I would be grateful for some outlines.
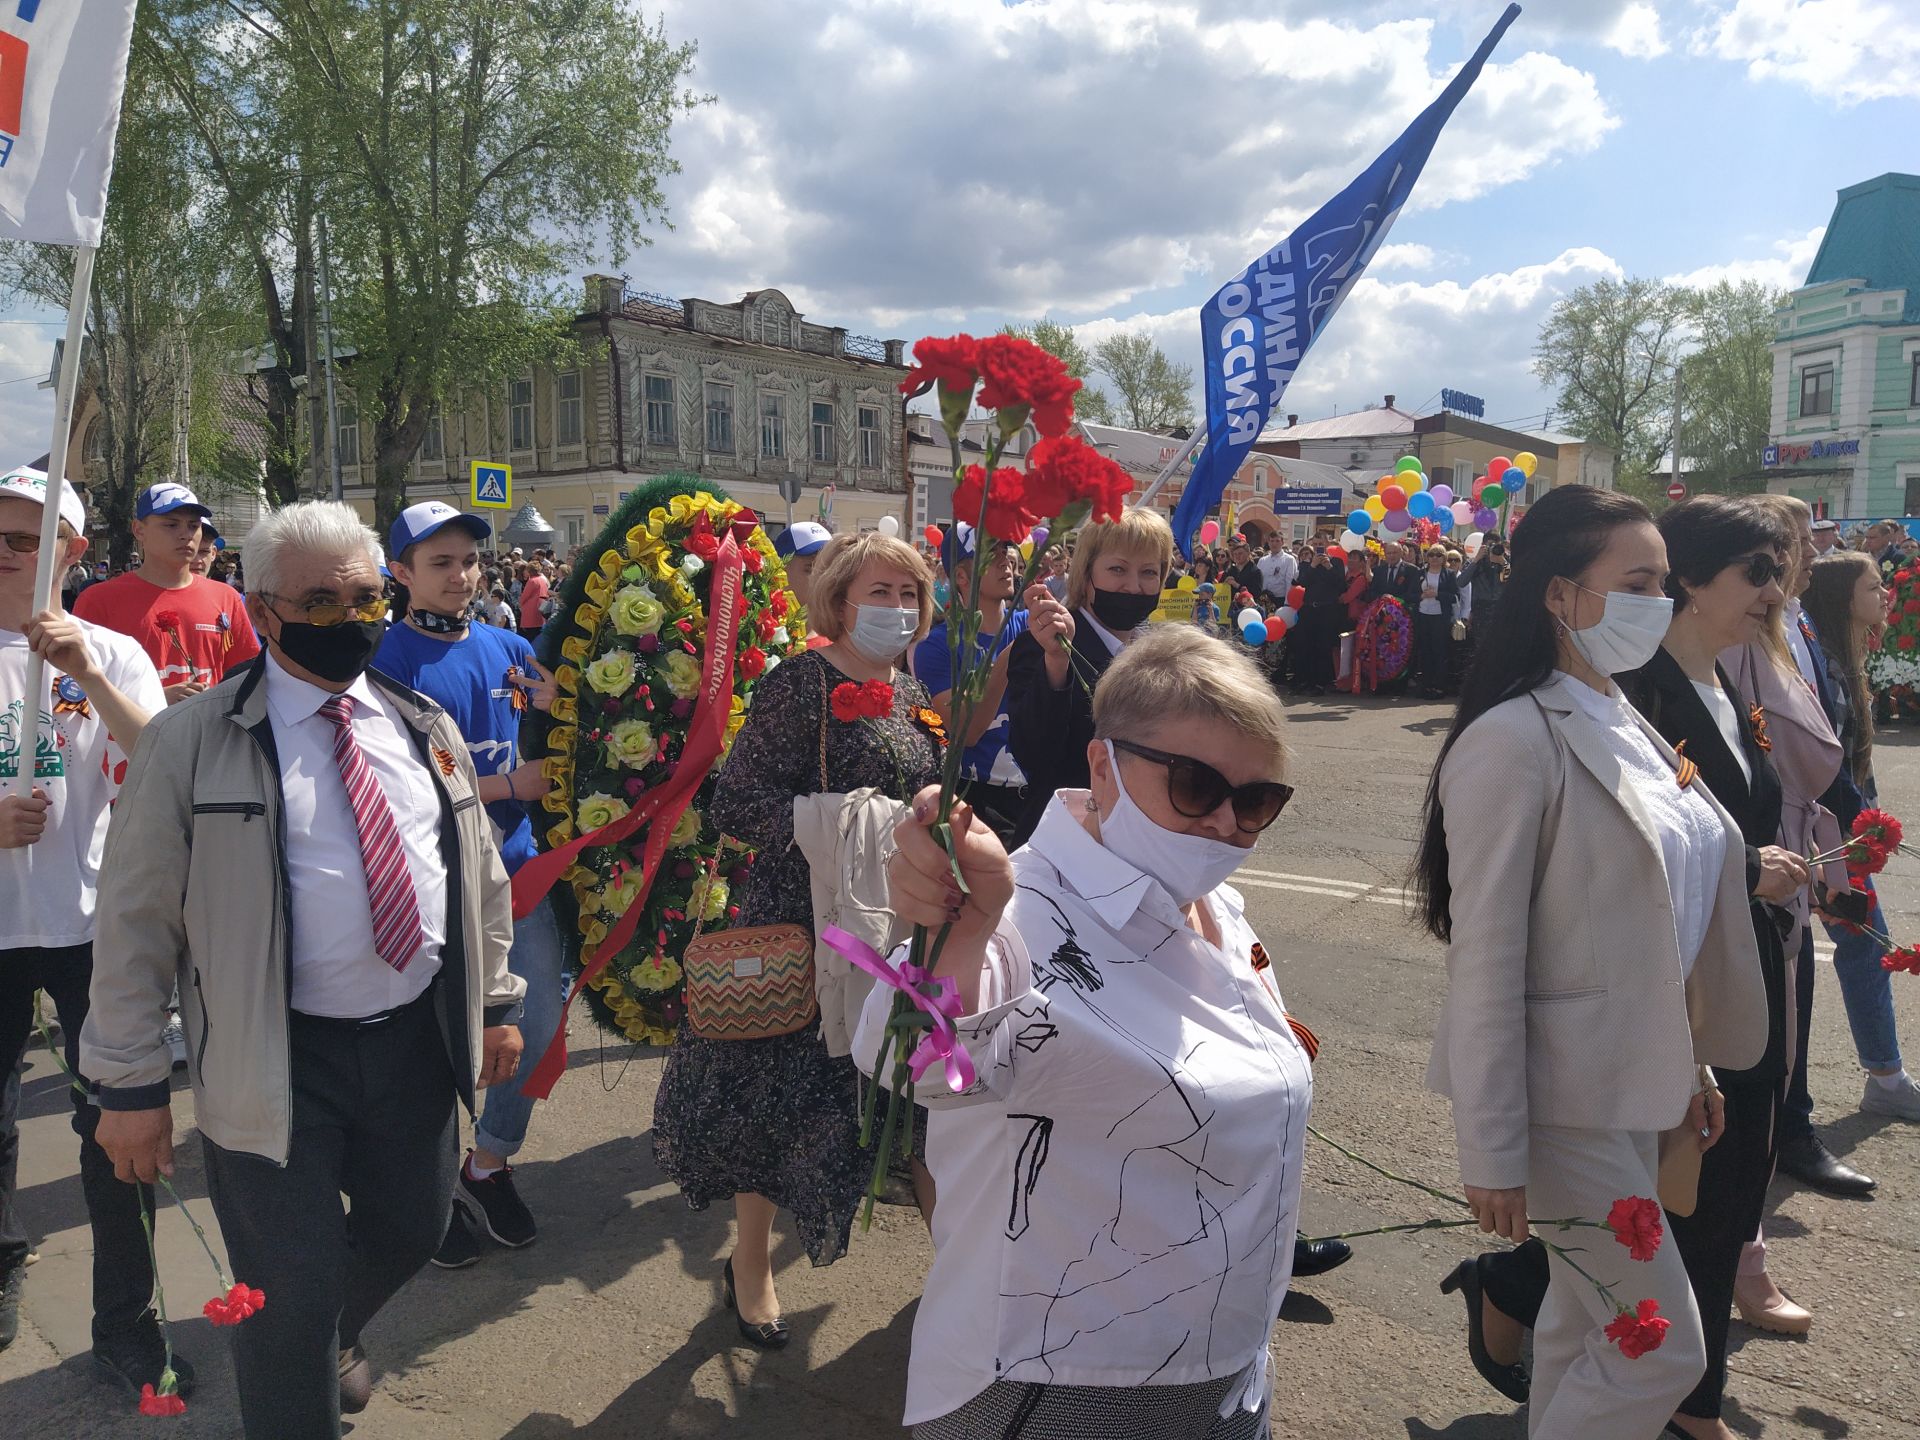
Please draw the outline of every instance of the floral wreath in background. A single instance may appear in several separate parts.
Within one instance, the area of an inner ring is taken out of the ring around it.
[[[1920,691],[1920,567],[1901,566],[1889,579],[1890,599],[1888,621],[1878,647],[1867,654],[1866,667],[1871,688],[1897,713],[1910,713],[1920,706],[1916,696]]]
[[[559,695],[531,750],[544,754],[547,824],[534,826],[541,850],[550,850],[617,820],[644,794],[671,778],[686,739],[701,680],[711,577],[709,566],[729,530],[744,531],[741,605],[726,744],[730,749],[758,681],[782,660],[803,650],[805,617],[755,513],[695,476],[667,475],[630,495],[579,559],[539,640],[542,659],[555,673]],[[588,1003],[601,1026],[638,1044],[669,1045],[684,1010],[679,957],[699,926],[723,926],[732,911],[731,890],[753,856],[727,843],[705,821],[718,766],[703,781],[671,833],[670,845],[631,939],[586,986]],[[638,895],[645,828],[622,843],[585,848],[550,893],[571,959],[584,968],[597,958],[597,948]]]
[[[1363,615],[1355,634],[1354,681],[1356,692],[1363,681],[1371,689],[1396,678],[1406,669],[1411,653],[1411,625],[1407,610],[1396,597],[1382,597],[1374,602]]]

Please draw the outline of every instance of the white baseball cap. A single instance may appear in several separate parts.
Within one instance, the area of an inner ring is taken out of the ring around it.
[[[0,495],[26,499],[44,507],[49,479],[45,472],[27,467],[19,467],[0,476]],[[73,485],[63,480],[58,516],[68,523],[76,535],[84,535],[86,530],[85,507]]]
[[[492,536],[491,524],[480,517],[464,513],[441,501],[426,501],[408,507],[396,519],[390,531],[390,554],[402,555],[412,545],[427,539],[447,524],[456,524],[477,540],[486,540]]]

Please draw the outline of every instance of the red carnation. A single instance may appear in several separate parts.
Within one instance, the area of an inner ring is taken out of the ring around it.
[[[835,687],[830,696],[830,707],[834,717],[844,723],[851,723],[862,717],[862,697],[860,687],[852,682],[845,682]]]
[[[263,1291],[250,1287],[243,1283],[235,1283],[226,1296],[210,1299],[203,1308],[203,1312],[214,1325],[236,1325],[263,1309],[266,1298]]]
[[[1080,500],[1089,504],[1093,520],[1118,519],[1133,480],[1124,468],[1074,436],[1039,441],[1029,455],[1028,506],[1044,518],[1055,519]]]
[[[953,514],[969,523],[980,514],[983,486],[986,491],[985,531],[994,539],[1014,544],[1024,542],[1042,517],[1028,507],[1026,496],[1027,477],[1017,470],[997,466],[989,482],[983,466],[969,466],[952,495]]]
[[[1884,969],[1890,972],[1898,973],[1902,972],[1920,975],[1920,946],[1909,945],[1896,948],[1884,955],[1881,962]]]
[[[1605,1337],[1615,1343],[1626,1358],[1637,1359],[1661,1346],[1671,1322],[1659,1316],[1657,1300],[1648,1298],[1639,1301],[1636,1311],[1621,1310],[1604,1329]]]
[[[1628,1248],[1632,1259],[1643,1262],[1651,1261],[1663,1238],[1664,1226],[1661,1208],[1656,1201],[1643,1197],[1629,1197],[1616,1200],[1610,1210],[1607,1223],[1620,1243]]]
[[[764,556],[758,551],[748,546],[743,553],[743,564],[747,573],[756,574],[760,573],[764,565]]]
[[[789,611],[789,592],[782,590],[776,590],[769,596],[769,607],[777,618],[785,618]]]
[[[1062,360],[1028,340],[1008,335],[993,335],[978,342],[975,357],[983,382],[978,401],[983,407],[996,410],[1029,407],[1033,423],[1043,437],[1062,436],[1073,422],[1072,399],[1083,383],[1069,375]],[[1016,425],[1025,417],[1013,416]]]
[[[155,625],[164,630],[177,629],[181,624],[181,615],[175,610],[164,610],[155,614],[153,618]]]
[[[1855,838],[1870,839],[1890,849],[1899,847],[1904,838],[1903,826],[1896,816],[1882,809],[1868,808],[1858,812],[1850,830]]]
[[[138,1413],[148,1416],[169,1417],[184,1414],[187,1408],[184,1399],[172,1391],[162,1394],[156,1392],[151,1383],[143,1385],[138,1404]]]
[[[778,627],[778,623],[775,617],[770,611],[762,610],[755,618],[755,626],[758,637],[762,640],[771,640],[773,633]]]
[[[757,679],[765,670],[767,656],[758,647],[750,646],[740,657],[740,670],[747,679]]]
[[[890,715],[894,704],[894,688],[885,681],[871,680],[862,684],[859,688],[860,713],[867,718],[879,720]]]
[[[978,343],[971,335],[962,334],[949,337],[925,337],[913,344],[912,370],[899,386],[903,394],[914,395],[935,382],[957,391],[971,391],[979,378]]]
[[[1920,639],[1912,634],[1904,634],[1895,638],[1894,643],[1896,647],[1902,650],[1914,650],[1920,643]]]

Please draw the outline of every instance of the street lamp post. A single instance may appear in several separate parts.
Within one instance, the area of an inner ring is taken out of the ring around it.
[[[327,221],[322,213],[318,218],[318,236],[321,289],[321,321],[323,334],[328,447],[330,455],[331,497],[336,502],[344,500],[344,490],[339,445],[339,431],[334,379],[335,347],[330,310],[330,276],[327,239]]]

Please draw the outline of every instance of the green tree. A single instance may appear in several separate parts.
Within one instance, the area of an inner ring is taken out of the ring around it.
[[[268,398],[284,411],[310,340],[310,216],[320,210],[329,218],[338,344],[353,355],[340,369],[372,430],[376,524],[384,528],[406,503],[405,478],[436,404],[464,390],[499,384],[537,360],[561,358],[573,347],[573,271],[591,256],[622,261],[665,213],[659,180],[676,169],[667,149],[673,117],[700,101],[682,88],[694,55],[618,0],[161,0],[151,19],[208,160],[238,219],[274,355]]]
[[[1673,376],[1683,331],[1686,296],[1659,280],[1633,278],[1595,281],[1556,303],[1542,328],[1534,351],[1533,374],[1556,392],[1555,422],[1591,441],[1611,448],[1615,455],[1615,483],[1624,489],[1647,488],[1645,478],[1665,452],[1670,425]]]
[[[1131,428],[1141,430],[1163,430],[1179,426],[1191,426],[1195,420],[1192,400],[1193,368],[1176,364],[1146,335],[1122,332],[1096,344],[1092,353],[1095,367],[1112,382],[1117,396],[1117,409]]]
[[[1685,293],[1685,317],[1695,346],[1681,361],[1681,445],[1689,467],[1688,484],[1697,492],[1752,492],[1765,488],[1757,476],[1770,431],[1773,338],[1779,294],[1752,280],[1736,285],[1724,280],[1708,288]]]
[[[1064,364],[1069,374],[1085,382],[1094,368],[1093,358],[1078,340],[1072,327],[1044,318],[1029,325],[1006,325],[1001,333],[1026,339],[1052,354]],[[1100,424],[1114,424],[1114,414],[1110,398],[1092,383],[1083,383],[1083,388],[1075,397],[1075,414],[1077,419]]]
[[[132,499],[147,484],[184,472],[195,483],[217,477],[212,492],[256,480],[218,422],[221,380],[247,342],[246,312],[207,217],[212,198],[198,182],[179,111],[145,55],[131,56],[115,165],[87,307],[75,414],[89,398],[98,402],[98,461],[72,480],[88,482],[93,508],[108,534],[113,560],[124,564],[131,555]],[[0,246],[0,294],[65,311],[72,291],[73,250],[11,241]]]

